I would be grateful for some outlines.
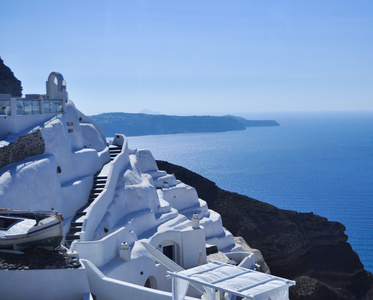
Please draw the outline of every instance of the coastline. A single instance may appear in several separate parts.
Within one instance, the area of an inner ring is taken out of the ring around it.
[[[250,247],[259,249],[262,253],[273,274],[297,280],[297,285],[290,289],[291,299],[303,299],[298,297],[312,297],[306,299],[318,299],[332,296],[338,299],[360,299],[364,295],[373,295],[373,274],[365,270],[359,258],[347,241],[348,237],[345,234],[345,226],[341,223],[329,221],[325,218],[311,213],[299,213],[294,211],[279,209],[274,206],[251,198],[246,196],[220,189],[215,183],[185,168],[163,161],[157,161],[159,169],[175,174],[176,178],[196,188],[199,196],[207,202],[210,209],[217,211],[222,217],[224,226],[236,236],[242,236]],[[323,295],[315,291],[316,287],[321,287]]]
[[[241,130],[251,127],[267,127],[280,126],[280,124],[272,120],[248,120],[244,118],[229,115],[225,116],[184,116],[162,115],[158,115],[138,113],[130,113],[114,112],[91,116],[89,117],[103,129],[107,137],[114,136],[117,131],[125,130],[127,136],[161,135],[187,133],[202,133],[223,132]]]
[[[130,147],[152,149],[153,157],[183,166],[217,183],[220,188],[252,197],[271,204],[279,208],[314,213],[342,223],[346,226],[346,233],[353,248],[359,255],[366,269],[373,273],[373,261],[369,251],[372,247],[371,233],[373,229],[371,222],[372,201],[371,176],[372,157],[370,153],[371,145],[372,112],[363,114],[351,113],[309,114],[306,119],[303,114],[282,117],[275,115],[281,123],[281,127],[266,127],[234,132],[137,137],[129,138]]]

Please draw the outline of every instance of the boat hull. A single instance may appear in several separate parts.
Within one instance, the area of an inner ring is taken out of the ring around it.
[[[63,237],[62,216],[59,214],[50,215],[43,213],[35,213],[33,214],[29,212],[25,213],[19,212],[4,213],[1,210],[0,217],[3,215],[21,218],[23,217],[25,218],[32,219],[33,216],[38,221],[36,225],[29,229],[25,232],[17,234],[4,234],[0,236],[0,249],[9,249],[14,248],[14,249],[31,247],[44,246],[55,247],[59,245]]]

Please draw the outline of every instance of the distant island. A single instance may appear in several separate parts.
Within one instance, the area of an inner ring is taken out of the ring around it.
[[[244,118],[230,115],[224,116],[184,116],[158,115],[139,113],[128,113],[114,112],[90,116],[92,120],[103,128],[105,135],[109,137],[113,136],[118,132],[123,132],[128,136],[156,135],[165,134],[190,133],[215,132],[221,132],[239,130],[244,130],[248,127],[273,126],[279,126],[278,122],[271,120],[248,120]]]

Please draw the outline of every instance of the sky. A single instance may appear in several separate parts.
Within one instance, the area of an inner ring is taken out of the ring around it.
[[[77,107],[87,115],[109,112],[140,112],[144,110],[175,115],[203,115],[246,114],[256,112],[313,111],[373,111],[373,1],[319,0],[268,1],[258,0],[105,0],[72,0],[56,1],[2,0],[0,4],[0,56],[22,82],[24,94],[45,93],[45,82],[52,71],[62,73],[67,83],[67,91]]]

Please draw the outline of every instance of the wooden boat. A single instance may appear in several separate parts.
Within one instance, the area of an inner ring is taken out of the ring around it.
[[[0,209],[0,248],[11,249],[15,249],[40,246],[44,246],[55,247],[59,245],[63,236],[63,218],[61,214],[53,211],[49,212],[30,211],[26,211],[11,209]]]

